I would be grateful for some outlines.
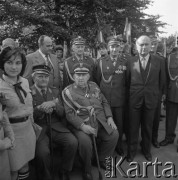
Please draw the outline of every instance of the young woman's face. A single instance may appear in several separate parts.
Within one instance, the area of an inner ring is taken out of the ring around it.
[[[20,55],[15,56],[14,54],[9,60],[5,62],[4,66],[4,70],[5,72],[8,76],[13,78],[18,76],[21,72],[22,68],[22,60]]]

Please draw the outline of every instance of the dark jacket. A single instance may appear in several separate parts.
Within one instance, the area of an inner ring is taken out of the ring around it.
[[[106,98],[111,107],[123,107],[125,103],[125,94],[126,68],[127,68],[126,65],[127,60],[126,59],[124,56],[118,57],[116,65],[114,66],[110,56],[107,56],[98,61],[96,68],[96,74],[97,84],[99,85],[102,92]],[[106,82],[105,80],[108,80],[111,75],[112,77],[112,78],[110,82]],[[102,65],[102,73],[101,71],[101,67],[99,66]],[[102,61],[102,62],[100,65],[100,61]],[[102,74],[103,72],[103,76],[102,78]]]
[[[66,89],[68,89],[70,93],[73,100],[73,101],[77,102],[80,106],[86,106],[84,107],[91,106],[94,108],[96,116],[96,118],[101,124],[105,129],[108,134],[111,134],[113,130],[112,129],[107,123],[107,119],[108,117],[112,117],[112,115],[110,107],[106,99],[100,91],[99,87],[93,82],[88,82],[88,91],[86,92],[84,91],[80,88],[75,85],[75,83],[72,83],[74,84],[68,86],[64,91],[63,89],[64,97],[64,108],[65,106],[66,116],[68,121],[74,128],[79,129],[82,124],[84,123],[84,119],[85,119],[88,117],[81,113],[82,114],[77,115],[73,109],[67,105],[66,100],[69,104],[73,105],[66,95],[65,92]]]
[[[167,95],[167,99],[172,102],[178,103],[178,59],[175,57],[177,56],[176,53],[173,53],[172,55],[171,53],[167,60],[167,74],[168,84]],[[171,80],[172,78],[176,80]],[[177,75],[177,79],[176,77]]]
[[[136,108],[140,108],[145,102],[145,106],[149,109],[151,109],[156,108],[159,100],[159,95],[161,90],[165,85],[166,81],[165,70],[165,65],[163,60],[158,56],[154,55],[150,55],[145,71],[142,69],[140,61],[138,56],[132,57],[128,60],[127,65],[127,72],[126,70],[127,76],[127,86],[129,94],[129,100],[130,106]]]
[[[51,115],[51,125],[52,129],[53,129],[59,132],[70,132],[65,126],[62,121],[62,119],[64,115],[64,107],[63,107],[61,99],[59,95],[59,90],[56,89],[58,88],[48,88],[47,91],[47,101],[56,100],[54,99],[58,98],[58,103],[57,101],[56,106]],[[36,123],[42,127],[46,126],[48,125],[46,113],[43,112],[38,109],[37,106],[42,104],[45,100],[43,97],[34,85],[31,88],[33,100],[34,112],[34,119],[35,123]]]

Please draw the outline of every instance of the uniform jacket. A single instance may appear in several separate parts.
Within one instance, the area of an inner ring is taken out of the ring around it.
[[[69,132],[69,131],[65,126],[62,121],[62,118],[64,114],[64,107],[63,107],[61,99],[59,95],[59,90],[53,88],[48,88],[46,94],[47,92],[47,101],[56,100],[54,99],[58,98],[58,102],[56,103],[56,107],[51,115],[51,125],[52,129],[53,129],[59,132]],[[47,125],[47,121],[46,114],[43,112],[37,109],[37,106],[42,104],[45,100],[43,97],[34,85],[31,88],[33,98],[34,114],[34,119],[35,123],[36,123],[42,127],[46,126]]]
[[[167,99],[172,102],[178,103],[178,77],[176,78],[174,77],[178,76],[178,59],[176,58],[176,54],[174,54],[176,53],[172,54],[168,57],[166,65],[167,69],[167,74],[168,84],[167,95]],[[173,77],[171,78],[175,78],[175,80],[171,80],[170,74]]]
[[[84,56],[83,60],[82,62],[87,64],[90,65],[90,70],[91,68],[90,75],[90,80],[93,81],[94,81],[94,75],[95,65],[94,61],[91,57],[87,56]],[[72,77],[72,79],[74,74],[73,71],[73,67],[76,63],[80,63],[79,62],[76,56],[74,56],[76,55],[72,56],[66,59],[65,61],[67,61],[68,68],[70,73]],[[67,63],[65,62],[64,61],[63,77],[63,89],[67,86],[73,83],[75,82],[72,80],[71,79],[67,71],[65,63]]]
[[[88,88],[87,92],[76,86],[74,82],[73,84],[68,86],[67,89],[69,90],[72,97],[73,101],[77,102],[79,105],[84,106],[93,106],[95,111],[96,117],[96,118],[101,124],[104,127],[108,134],[109,134],[113,131],[111,127],[107,124],[107,119],[108,117],[112,117],[112,115],[110,107],[106,99],[100,91],[99,87],[93,82],[89,82],[88,84]],[[86,118],[85,114],[76,115],[76,113],[74,113],[74,110],[68,106],[65,102],[66,99],[69,103],[71,102],[67,97],[65,94],[65,90],[63,90],[64,96],[65,97],[64,102],[65,112],[66,110],[66,116],[68,121],[74,128],[79,129],[82,124],[84,123],[84,119]]]
[[[31,73],[32,75],[32,70],[33,66],[43,64],[45,64],[45,60],[39,52],[39,50],[36,51],[36,52],[29,54],[26,56],[27,61],[27,65],[23,76],[29,80],[30,87],[31,86],[33,85],[32,80]],[[57,56],[53,54],[50,54],[50,59],[53,65],[53,67],[50,74],[50,78],[49,85],[52,86],[56,87],[57,88],[62,87],[61,80],[60,76],[58,63]]]
[[[110,56],[107,56],[98,61],[96,68],[96,72],[97,84],[99,85],[102,92],[106,98],[111,107],[122,107],[125,103],[125,88],[126,70],[126,59],[124,56],[118,57],[116,65],[114,66]],[[100,66],[100,61],[102,61],[102,70],[105,80],[108,80],[111,75],[112,77],[112,78],[110,82],[105,82],[103,79]]]
[[[129,94],[129,100],[130,106],[136,108],[140,108],[145,102],[145,106],[149,109],[156,108],[159,100],[159,95],[162,88],[165,84],[166,77],[165,76],[165,65],[162,60],[159,56],[151,55],[150,55],[145,71],[143,70],[142,69],[140,61],[138,56],[132,57],[128,60],[127,65],[127,72],[126,70],[127,76],[127,82],[127,87]]]

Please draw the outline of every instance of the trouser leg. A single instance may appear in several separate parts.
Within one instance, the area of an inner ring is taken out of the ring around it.
[[[112,108],[113,118],[115,123],[117,127],[119,133],[119,137],[117,145],[118,148],[122,149],[122,143],[123,129],[123,108],[112,107],[111,110]]]
[[[92,152],[92,141],[89,135],[88,135],[81,131],[76,130],[74,131],[73,131],[78,141],[78,146],[79,154],[81,158],[83,165],[84,172],[89,172],[90,174],[91,170],[91,166]]]
[[[99,127],[98,136],[97,138],[101,141],[100,142],[97,147],[98,147],[98,152],[99,160],[101,161],[105,161],[105,158],[109,156],[112,156],[113,154],[118,141],[119,134],[117,130],[112,130],[114,131],[110,134],[108,134],[104,128],[100,125]]]
[[[178,103],[174,103],[169,101],[167,101],[167,105],[166,106],[167,110],[166,115],[166,138],[172,140],[174,139],[176,135],[175,132],[176,127],[177,123],[178,113]]]
[[[61,147],[62,151],[61,171],[71,171],[73,166],[74,160],[76,153],[78,145],[78,142],[75,136],[71,133],[66,133],[53,131],[52,134],[52,139],[54,143]]]
[[[49,140],[48,136],[46,134],[39,140],[41,141],[37,141],[36,150],[36,164],[37,172],[37,176],[39,180],[51,180],[51,175],[50,170],[51,166],[50,157]]]

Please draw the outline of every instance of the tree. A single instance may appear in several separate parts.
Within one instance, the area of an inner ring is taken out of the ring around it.
[[[66,39],[69,45],[71,39],[75,36],[80,35],[87,39],[89,45],[95,47],[97,30],[102,30],[105,38],[111,35],[114,29],[116,30],[117,34],[122,34],[124,29],[126,16],[132,24],[132,38],[137,37],[147,31],[147,34],[156,32],[159,26],[163,26],[166,24],[159,21],[159,16],[154,16],[143,13],[143,10],[147,8],[152,2],[151,0],[77,0],[0,0],[0,18],[1,22],[0,24],[1,40],[7,37],[11,37],[18,40],[23,44],[29,44],[37,47],[37,40],[40,35],[45,34],[53,37],[56,41],[56,43],[61,43]]]

